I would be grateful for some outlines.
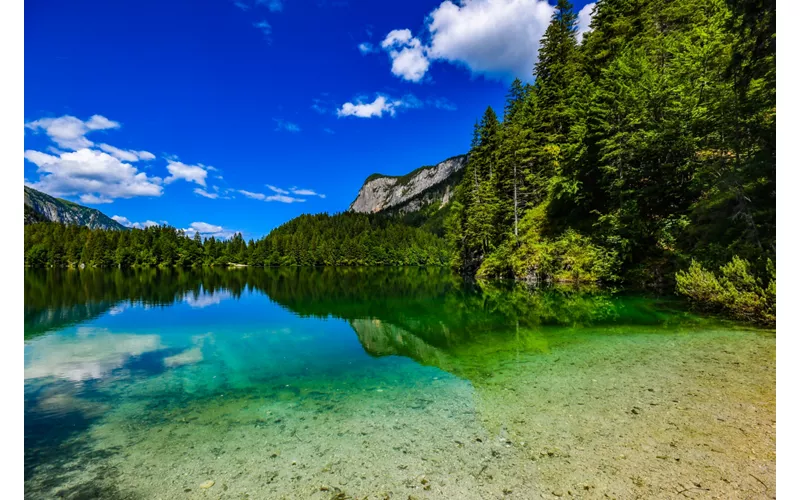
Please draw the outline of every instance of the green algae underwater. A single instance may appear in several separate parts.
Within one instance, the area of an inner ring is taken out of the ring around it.
[[[27,270],[25,276],[25,493],[27,498],[119,499],[230,498],[771,498],[775,496],[775,332],[692,314],[672,299],[589,290],[537,289],[509,283],[474,284],[438,269],[284,268],[178,271]]]

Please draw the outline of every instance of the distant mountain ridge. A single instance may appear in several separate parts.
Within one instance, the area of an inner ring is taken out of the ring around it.
[[[419,211],[438,202],[438,208],[444,207],[450,200],[453,190],[463,174],[467,159],[467,155],[457,155],[432,166],[423,166],[403,176],[388,176],[380,174],[372,174],[367,178],[359,191],[357,198],[350,204],[349,211],[366,213],[389,212],[401,214]]]
[[[25,225],[40,222],[54,222],[84,226],[94,229],[126,230],[127,228],[112,219],[98,210],[80,205],[70,201],[56,198],[24,185]]]

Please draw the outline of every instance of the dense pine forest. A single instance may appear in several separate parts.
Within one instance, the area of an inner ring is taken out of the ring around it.
[[[559,0],[540,46],[532,84],[513,81],[501,117],[490,106],[475,125],[468,162],[451,204],[434,214],[391,215],[339,214],[304,215],[285,224],[260,240],[245,242],[240,234],[228,240],[189,238],[170,226],[124,231],[104,231],[39,222],[25,227],[25,259],[28,266],[166,267],[238,264],[262,266],[351,265],[449,265],[466,276],[516,279],[531,282],[598,282],[640,287],[673,287],[700,306],[723,310],[741,319],[770,323],[775,319],[776,191],[776,48],[775,0],[598,0],[590,31],[578,38],[577,16],[568,0]]]
[[[186,236],[182,231],[169,226],[158,226],[120,231],[93,229],[79,226],[54,223],[36,223],[25,227],[25,264],[34,267],[70,267],[82,265],[92,267],[178,267],[221,266],[235,264],[259,266],[370,265],[446,266],[448,256],[442,239],[429,232],[380,215],[344,213],[332,216],[325,214],[300,216],[280,226],[258,241],[246,240],[238,233],[229,239],[203,238],[197,233],[192,237]]]
[[[775,182],[776,85],[775,80],[775,1],[766,0],[599,0],[589,33],[577,40],[576,15],[568,0],[559,0],[554,16],[542,40],[533,85],[513,82],[501,120],[489,107],[475,128],[469,160],[445,226],[454,268],[481,277],[511,277],[533,281],[623,281],[630,286],[677,285],[678,291],[707,306],[726,309],[740,317],[774,322],[776,233]]]

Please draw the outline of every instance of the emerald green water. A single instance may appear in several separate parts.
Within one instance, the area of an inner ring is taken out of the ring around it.
[[[775,334],[689,313],[675,300],[572,290],[532,290],[512,284],[470,285],[439,269],[209,269],[201,272],[46,271],[29,269],[25,275],[25,490],[28,498],[484,498],[755,498],[775,496]]]

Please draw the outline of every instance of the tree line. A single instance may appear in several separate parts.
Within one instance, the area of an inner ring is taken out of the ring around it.
[[[261,266],[372,265],[444,266],[448,260],[444,241],[428,231],[401,223],[393,218],[369,214],[342,213],[336,214],[303,215],[280,226],[261,239],[246,241],[239,232],[227,239],[204,238],[197,232],[191,238],[181,230],[166,225],[122,231],[91,229],[82,226],[53,223],[37,223],[24,226],[25,264],[31,267],[112,267],[129,268],[223,266],[234,264]]]

